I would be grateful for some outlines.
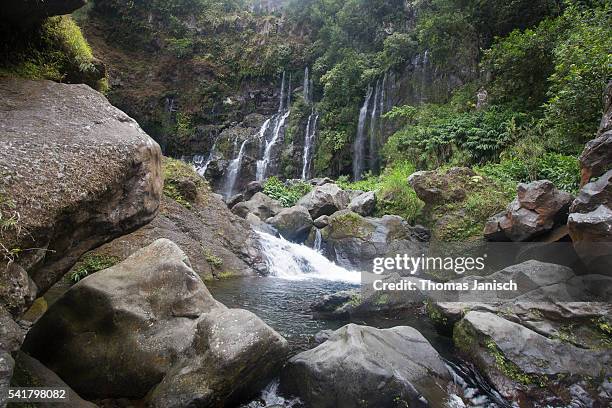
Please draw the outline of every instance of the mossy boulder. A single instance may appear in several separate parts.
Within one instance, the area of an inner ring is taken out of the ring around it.
[[[612,354],[605,350],[587,350],[559,340],[546,337],[524,326],[492,313],[471,311],[454,327],[453,338],[455,345],[462,354],[477,366],[486,377],[504,397],[514,400],[525,398],[544,400],[555,396],[555,388],[587,380],[596,386],[612,374]]]
[[[116,398],[141,399],[148,395],[149,406],[180,407],[189,405],[195,400],[208,398],[209,406],[218,406],[247,397],[267,381],[285,355],[287,342],[253,314],[244,310],[228,309],[213,298],[200,278],[192,269],[188,258],[174,243],[166,239],[160,239],[132,255],[120,264],[89,276],[70,288],[34,325],[26,337],[23,349],[55,372],[82,396],[93,399]]]

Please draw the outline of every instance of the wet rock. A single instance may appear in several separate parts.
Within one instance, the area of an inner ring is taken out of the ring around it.
[[[22,352],[17,352],[15,359],[15,364],[13,380],[13,386],[20,387],[46,387],[67,390],[67,396],[70,408],[96,408],[97,405],[84,400],[66,384],[63,380],[37,360]],[[52,408],[57,406],[57,403],[50,403],[38,402],[35,406],[45,408]]]
[[[303,243],[306,239],[312,227],[313,223],[312,219],[308,210],[304,207],[298,205],[293,207],[284,209],[277,214],[277,215],[266,220],[266,222],[274,227],[279,232],[281,236],[290,241],[298,243]]]
[[[245,219],[250,225],[253,230],[269,234],[275,236],[279,236],[278,231],[271,225],[263,221],[258,217],[252,213],[248,213],[246,219]]]
[[[250,200],[239,203],[232,208],[232,212],[240,217],[245,218],[248,213],[251,213],[257,216],[264,221],[271,217],[273,217],[282,211],[283,209],[282,205],[277,201],[258,191]]]
[[[349,197],[347,192],[343,190],[335,184],[328,183],[321,186],[317,186],[310,192],[299,200],[297,204],[308,209],[313,219],[316,219],[324,215],[330,215],[347,207],[349,203]]]
[[[600,375],[609,376],[612,368],[612,354],[605,350],[586,350],[561,341],[548,338],[521,325],[494,314],[471,311],[455,327],[453,336],[456,346],[478,367],[501,394],[507,398],[517,399],[523,394],[541,393],[541,384],[549,384],[558,381],[562,383],[566,377],[575,383],[575,378],[594,378]]]
[[[237,204],[243,201],[244,201],[244,195],[241,193],[237,194],[236,194],[226,200],[226,205],[227,203],[228,208],[232,208]]]
[[[329,225],[321,230],[323,241],[323,245],[328,255],[337,263],[345,267],[361,270],[372,270],[372,260],[377,257],[390,256],[401,253],[412,253],[421,248],[418,244],[421,240],[412,227],[405,220],[398,216],[387,215],[380,218],[367,218],[348,210],[344,210],[334,213],[329,219]]]
[[[253,181],[248,183],[243,193],[244,199],[245,200],[250,200],[256,193],[264,191],[263,190],[263,183],[260,181]]]
[[[564,224],[567,219],[568,210],[573,198],[570,194],[556,189],[553,183],[547,180],[541,180],[526,184],[518,184],[517,197],[508,207],[506,212],[498,214],[489,219],[484,230],[485,238],[491,241],[499,240],[522,241],[527,241],[551,230],[556,226]]]
[[[366,217],[372,215],[376,207],[376,196],[375,192],[372,191],[363,193],[352,199],[348,207],[352,211],[358,214]]]
[[[212,407],[217,406],[230,406],[245,400],[257,394],[270,380],[272,375],[282,364],[288,349],[286,340],[253,314],[245,310],[235,309],[217,309],[202,316],[197,322],[196,333],[191,346],[184,357],[166,376],[147,398],[147,406],[163,408],[180,408],[190,406]]]
[[[429,206],[451,202],[462,201],[466,196],[466,192],[463,186],[470,179],[477,176],[471,169],[460,167],[450,168],[447,172],[435,171],[420,171],[412,174],[408,179],[409,184],[413,187],[418,197]]]
[[[185,254],[170,240],[161,239],[136,253],[120,264],[90,276],[75,285],[51,306],[48,311],[31,329],[24,344],[24,349],[56,373],[81,395],[90,398],[120,398],[139,399],[148,395],[151,406],[180,406],[181,401],[211,398],[217,404],[259,386],[259,381],[268,377],[272,369],[281,359],[286,347],[286,341],[250,312],[230,309],[217,302],[191,267]],[[186,373],[198,381],[189,382],[182,376]]]
[[[378,329],[350,324],[334,332],[327,341],[313,349],[301,353],[290,359],[282,376],[282,384],[290,392],[300,397],[307,405],[322,408],[351,408],[359,406],[373,406],[382,407],[403,404],[412,407],[428,407],[428,402],[443,401],[446,397],[446,386],[450,377],[444,362],[435,350],[418,331],[410,327],[397,327],[390,329]]]
[[[35,284],[28,275],[26,271],[19,265],[14,263],[4,266],[0,266],[5,271],[2,271],[2,279],[4,282],[0,287],[0,305],[4,305],[6,310],[16,317],[22,315],[33,302],[36,297],[37,289]]]
[[[66,273],[83,253],[149,222],[157,215],[162,191],[161,154],[159,146],[128,116],[108,103],[107,99],[87,86],[61,84],[48,81],[34,81],[12,78],[0,79],[0,134],[0,172],[3,176],[0,194],[10,199],[19,219],[18,227],[4,232],[3,244],[9,248],[21,248],[21,253],[15,263],[27,271],[40,293],[44,292]],[[4,283],[2,274],[0,278],[0,288]]]
[[[329,217],[330,216],[324,215],[314,220],[314,226],[320,229],[326,227],[329,223]]]

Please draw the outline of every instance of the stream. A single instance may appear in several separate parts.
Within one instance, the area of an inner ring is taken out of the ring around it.
[[[247,277],[207,282],[207,286],[217,300],[229,307],[246,309],[254,313],[288,340],[292,355],[316,346],[313,339],[317,332],[328,329],[336,330],[350,321],[333,321],[313,319],[309,306],[321,296],[343,290],[358,288],[360,281],[360,273],[341,268],[313,249],[259,232],[271,275],[267,277]],[[451,339],[438,334],[429,320],[418,317],[393,318],[381,316],[356,319],[349,322],[381,328],[400,326],[412,326],[421,332],[446,361],[457,388],[463,396],[463,400],[453,393],[447,402],[434,405],[456,408],[463,407],[483,407],[494,408],[511,407],[475,370],[455,356]],[[278,393],[279,384],[277,378],[263,390],[259,398],[242,407],[246,408],[277,407],[302,407],[299,400],[285,397]]]

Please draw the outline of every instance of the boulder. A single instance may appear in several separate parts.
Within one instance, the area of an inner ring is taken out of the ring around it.
[[[16,23],[22,25],[39,21],[51,16],[69,14],[85,5],[87,0],[56,0],[36,1],[8,0],[0,6],[0,20]]]
[[[568,211],[573,198],[570,194],[556,189],[553,183],[547,180],[540,180],[528,184],[520,183],[517,190],[517,197],[508,207],[506,211],[490,218],[485,226],[484,233],[486,239],[492,241],[499,240],[522,241],[528,241],[565,223],[567,219]]]
[[[246,218],[247,214],[251,213],[257,216],[264,221],[271,217],[273,217],[279,213],[283,208],[281,204],[277,201],[258,191],[250,200],[239,203],[232,208],[233,213],[243,218]]]
[[[584,379],[606,377],[612,374],[612,354],[605,350],[587,350],[557,339],[548,338],[525,327],[492,313],[470,311],[455,327],[453,337],[455,344],[462,353],[473,362],[500,393],[506,398],[518,400],[525,394],[530,395],[549,392],[555,389],[554,383],[560,383],[563,388],[567,385],[567,381],[574,383],[580,378]],[[548,390],[542,389],[545,385],[549,386]]]
[[[586,184],[581,190],[571,207],[568,222],[569,233],[573,241],[575,250],[588,268],[608,275],[612,264],[612,170],[609,170],[596,181]]]
[[[250,312],[228,309],[213,298],[197,274],[192,270],[185,254],[173,243],[166,239],[160,239],[132,255],[120,264],[87,277],[69,289],[34,325],[24,341],[24,350],[55,372],[81,395],[87,398],[120,398],[139,399],[145,397],[159,383],[167,384],[175,376],[185,372],[205,371],[209,378],[223,378],[222,382],[212,381],[206,385],[219,401],[233,393],[232,387],[243,389],[250,387],[252,382],[269,377],[271,365],[281,360],[287,343]],[[202,397],[202,390],[197,384],[184,382],[179,395],[172,394],[172,389],[163,388],[166,400]],[[250,370],[262,369],[257,380],[242,375]],[[252,331],[238,333],[236,327],[252,327]],[[212,363],[202,366],[196,365],[203,360]],[[206,360],[208,355],[216,356],[217,360]],[[275,345],[259,349],[262,343]],[[257,356],[250,359],[244,358],[250,354]],[[230,367],[241,367],[241,370],[227,369]],[[224,342],[225,348],[216,347]]]
[[[303,243],[306,239],[312,227],[313,223],[312,219],[308,210],[304,207],[298,205],[293,207],[284,209],[277,214],[277,215],[266,220],[266,222],[274,227],[279,232],[281,236],[290,241],[299,243]]]
[[[67,393],[70,408],[96,408],[97,405],[84,400],[66,384],[63,380],[37,360],[22,352],[16,353],[14,374],[12,383],[14,387],[46,387],[60,389],[65,389]],[[59,404],[55,402],[38,402],[35,406],[43,408],[53,408],[58,406]]]
[[[278,231],[271,225],[263,221],[258,217],[252,213],[248,213],[245,219],[249,224],[254,231],[262,232],[271,235],[278,237],[279,235]]]
[[[473,177],[478,177],[471,169],[462,167],[455,167],[445,171],[420,171],[412,174],[408,179],[409,184],[413,187],[418,197],[429,206],[437,205],[444,203],[461,201],[466,198],[466,192],[463,186]]]
[[[147,406],[158,408],[179,408],[191,406],[208,407],[231,406],[255,395],[270,381],[270,374],[280,368],[288,349],[286,340],[249,311],[237,309],[223,309],[219,308],[202,316],[197,322],[196,333],[191,346],[179,363],[165,376],[163,380],[147,397]]]
[[[360,270],[371,270],[373,258],[391,256],[400,253],[411,253],[422,248],[419,244],[422,240],[415,232],[415,228],[409,225],[407,221],[398,216],[387,215],[380,218],[367,218],[348,210],[344,210],[335,213],[329,217],[329,225],[321,230],[324,248],[329,257],[345,268],[354,268]]]
[[[238,193],[240,194],[236,194],[228,198],[226,201],[227,206],[231,209],[232,208],[237,204],[243,201],[244,201],[244,197],[242,193]]]
[[[310,184],[316,186],[322,186],[326,184],[334,183],[335,182],[331,179],[327,177],[323,177],[325,178],[314,178],[308,181],[309,183]]]
[[[308,209],[313,219],[316,219],[324,215],[330,215],[347,207],[349,203],[349,198],[348,193],[335,184],[328,183],[321,186],[316,187],[310,192],[296,203]]]
[[[446,387],[450,379],[450,375],[443,360],[436,351],[416,329],[402,326],[389,329],[377,329],[372,327],[349,324],[337,330],[322,344],[313,349],[301,353],[290,359],[281,377],[281,384],[291,393],[298,396],[308,406],[323,408],[351,408],[364,406],[381,407],[403,406],[424,407],[431,403],[437,404],[446,399]]]
[[[14,360],[9,352],[0,349],[0,407],[5,407],[7,403],[9,390],[14,367]]]
[[[252,181],[247,184],[243,193],[242,193],[244,197],[244,200],[250,200],[256,193],[264,191],[263,190],[263,183],[260,181]]]
[[[349,204],[348,209],[358,214],[366,217],[372,215],[376,207],[376,201],[377,203],[376,195],[374,191],[370,191],[359,195],[351,200]]]
[[[593,177],[597,177],[609,170],[612,166],[612,130],[608,130],[608,131],[587,143],[579,159],[581,166],[581,184],[583,185],[589,182]]]
[[[128,116],[108,103],[106,98],[86,85],[72,85],[3,77],[0,81],[0,132],[2,136],[0,140],[0,196],[9,200],[10,206],[7,214],[18,219],[14,227],[4,231],[3,244],[7,249],[21,249],[15,263],[25,270],[36,285],[39,293],[43,293],[67,272],[81,255],[92,248],[133,230],[149,222],[157,215],[162,191],[161,154],[159,146]],[[5,273],[0,275],[0,288],[4,285]]]
[[[596,138],[587,143],[580,157],[581,169],[581,185],[587,184],[593,177],[597,177],[612,169],[612,80],[608,84],[603,96],[603,114],[599,129]]]
[[[329,216],[325,215],[319,217],[313,221],[314,226],[320,229],[326,227],[329,223]]]

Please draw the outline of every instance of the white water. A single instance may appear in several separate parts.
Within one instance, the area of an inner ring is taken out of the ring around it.
[[[379,108],[381,97],[382,88],[381,85],[380,80],[377,80],[374,95],[373,105],[370,118],[369,148],[369,170],[375,171],[377,166],[378,156],[378,132],[377,121],[380,115]]]
[[[309,115],[305,135],[303,157],[302,180],[306,180],[310,178],[312,158],[313,154],[316,131],[316,127],[319,116],[314,111]]]
[[[249,139],[250,138],[246,138],[241,145],[240,149],[236,158],[231,161],[228,167],[228,171],[225,186],[225,197],[229,199],[232,195],[236,181],[241,169],[242,162],[244,155],[245,147]]]
[[[361,274],[358,272],[350,271],[339,266],[330,261],[318,252],[304,245],[292,243],[282,238],[278,238],[262,232],[256,232],[259,236],[266,262],[271,275],[282,279],[300,281],[300,280],[317,279],[332,281],[336,281],[357,284],[361,283]]]
[[[195,155],[192,161],[197,173],[204,178],[208,167],[212,161],[214,157],[216,150],[216,139],[208,155],[205,160],[203,155]]]
[[[275,122],[272,138],[266,142],[263,158],[257,161],[256,181],[261,181],[265,178],[268,167],[270,163],[271,159],[272,150],[279,138],[287,118],[289,117],[291,111],[287,110],[281,116],[277,115],[273,118]]]
[[[364,103],[360,111],[357,134],[353,146],[353,176],[354,180],[361,180],[365,165],[365,126],[369,104],[372,94],[372,89],[369,85]]]
[[[310,104],[311,100],[310,82],[309,79],[309,69],[307,66],[305,69],[304,76],[303,89],[303,93],[304,101],[308,104]]]
[[[315,238],[314,245],[314,249],[316,252],[321,253],[322,251],[322,235],[320,229],[316,228]]]

